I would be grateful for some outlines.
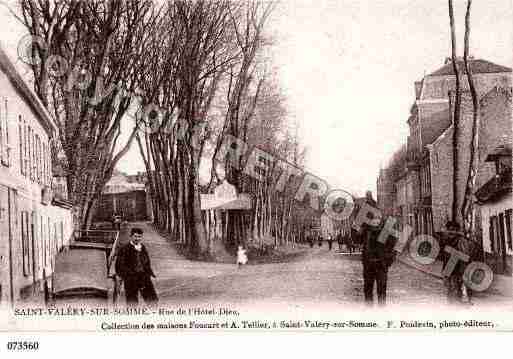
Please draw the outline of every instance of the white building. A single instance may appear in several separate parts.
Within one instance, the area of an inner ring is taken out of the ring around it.
[[[511,160],[511,146],[501,146],[488,155],[486,161],[495,163],[496,175],[487,182],[475,193],[480,205],[481,224],[483,239],[483,247],[485,254],[485,260],[493,269],[495,273],[512,275],[513,239],[512,224],[513,218],[512,183]]]
[[[55,136],[57,129],[50,115],[16,70],[0,46],[0,306],[9,303],[38,300],[42,299],[44,279],[51,279],[55,254],[69,243],[73,229],[71,208],[63,204],[55,206],[52,202],[52,169],[50,150],[50,139]]]

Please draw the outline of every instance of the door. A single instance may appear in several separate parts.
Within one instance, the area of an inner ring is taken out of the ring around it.
[[[11,252],[12,229],[15,219],[11,216],[16,216],[15,193],[10,191],[8,187],[0,185],[0,304],[13,301],[12,273]]]
[[[499,226],[498,229],[498,238],[499,246],[498,244],[499,251],[500,273],[505,273],[507,265],[507,258],[506,253],[507,255],[506,245],[504,219],[504,214],[500,213],[498,217]]]
[[[9,242],[8,230],[9,226],[8,221],[8,188],[0,184],[0,305],[9,300],[10,287],[9,248]]]

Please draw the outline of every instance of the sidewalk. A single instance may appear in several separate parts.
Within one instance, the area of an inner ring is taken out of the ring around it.
[[[502,302],[513,301],[513,278],[508,276],[494,274],[493,282],[489,288],[482,292],[474,292],[472,300],[474,302],[484,302],[489,303],[493,301]],[[406,252],[399,255],[398,260],[402,263],[441,280],[443,279],[442,271],[443,269],[442,261],[438,260],[429,265],[422,265],[413,260],[413,258]]]

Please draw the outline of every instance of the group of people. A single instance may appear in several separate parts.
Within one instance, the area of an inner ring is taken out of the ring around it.
[[[395,259],[396,253],[394,249],[397,240],[391,236],[384,242],[378,240],[386,219],[382,217],[375,217],[372,224],[363,224],[358,230],[354,229],[351,234],[351,240],[356,237],[361,243],[361,258],[363,270],[363,289],[365,302],[369,304],[373,303],[374,286],[376,286],[378,304],[384,305],[386,301],[388,271]],[[131,228],[130,241],[118,250],[115,267],[117,275],[121,277],[125,290],[127,305],[137,305],[139,293],[147,304],[154,304],[159,300],[152,281],[155,277],[146,248],[142,242],[143,232],[141,228]],[[470,259],[475,259],[478,252],[473,242],[464,237],[457,223],[449,221],[446,226],[446,230],[439,235],[441,249],[449,246],[469,255]],[[470,297],[470,292],[463,282],[464,266],[461,260],[453,270],[444,280],[448,299],[450,303],[461,302]],[[239,246],[237,252],[237,264],[239,268],[247,263],[248,259],[245,248]],[[321,248],[323,238],[318,234],[309,236],[308,240],[311,248],[317,242]],[[449,263],[450,254],[443,251],[442,260],[444,267]],[[334,240],[330,235],[327,240],[330,251]],[[344,243],[344,237],[340,234],[336,236],[339,243]],[[373,205],[371,196],[368,204]]]
[[[336,241],[339,247],[339,251],[342,251],[344,246],[350,253],[354,253],[361,245],[361,235],[357,231],[353,229],[350,233],[351,234],[343,235],[340,231],[335,237],[329,233],[325,238],[318,233],[308,234],[306,240],[312,249],[316,244],[320,247],[322,247],[323,241],[327,242],[330,252],[333,248],[333,243]]]
[[[374,222],[371,226],[364,223],[358,231],[362,241],[362,253],[361,257],[363,270],[364,288],[363,287],[365,302],[369,304],[373,303],[373,296],[374,286],[376,286],[378,304],[382,305],[386,304],[387,281],[389,268],[393,263],[397,254],[394,248],[398,239],[390,236],[383,242],[378,240],[381,232],[384,227],[386,218],[382,217],[373,218]],[[451,247],[469,256],[470,261],[479,261],[480,251],[477,244],[464,235],[457,222],[448,221],[445,230],[437,235],[440,248]],[[449,304],[470,303],[472,292],[464,282],[465,264],[459,260],[454,269],[444,277],[444,282],[447,292],[447,299]],[[441,259],[444,269],[449,264],[451,256],[448,251],[441,251]],[[371,197],[367,196],[367,204],[375,205]]]

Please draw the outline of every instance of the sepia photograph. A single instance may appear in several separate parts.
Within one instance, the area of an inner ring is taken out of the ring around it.
[[[193,331],[360,332],[513,332],[512,72],[513,58],[513,4],[508,0],[321,0],[1,0],[0,5],[0,303],[0,332],[124,333]],[[38,351],[39,341],[8,341],[5,351]]]

